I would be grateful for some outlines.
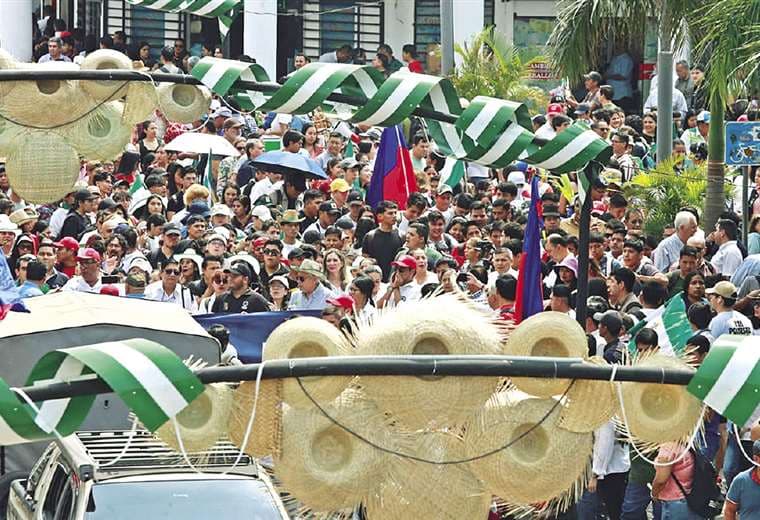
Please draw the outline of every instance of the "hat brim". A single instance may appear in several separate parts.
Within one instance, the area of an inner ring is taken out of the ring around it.
[[[302,273],[308,275],[313,276],[321,280],[325,280],[326,279],[323,273],[319,271],[317,271],[310,269],[300,269],[296,267],[292,267],[291,270],[296,273]]]

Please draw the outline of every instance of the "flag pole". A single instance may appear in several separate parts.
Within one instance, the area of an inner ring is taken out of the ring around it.
[[[589,245],[590,223],[592,200],[591,193],[593,184],[592,180],[582,203],[579,227],[578,266],[578,286],[576,294],[576,319],[581,326],[585,330],[586,326],[588,287],[589,255]],[[591,162],[584,169],[582,173],[588,179],[593,180],[598,173],[598,167],[595,162]],[[580,185],[580,178],[578,182]]]

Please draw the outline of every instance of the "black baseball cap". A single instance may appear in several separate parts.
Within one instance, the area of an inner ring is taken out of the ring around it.
[[[360,192],[356,191],[351,191],[348,196],[347,198],[347,202],[350,206],[351,205],[355,203],[363,204],[364,202],[363,198]]]
[[[328,201],[320,204],[319,209],[320,212],[326,212],[331,213],[340,214],[340,210],[335,203],[336,202]]]
[[[230,267],[223,270],[232,274],[235,274],[247,277],[250,279],[252,277],[251,272],[248,266],[243,262],[237,262]]]
[[[603,80],[602,76],[599,72],[595,71],[590,71],[590,72],[584,75],[584,79],[588,79],[598,82],[596,83],[601,83]]]
[[[176,224],[172,223],[168,223],[163,226],[162,231],[163,234],[176,234],[181,235],[181,231],[180,227]]]
[[[74,194],[75,201],[82,201],[93,200],[97,197],[87,189],[85,188],[83,189],[78,189]]]

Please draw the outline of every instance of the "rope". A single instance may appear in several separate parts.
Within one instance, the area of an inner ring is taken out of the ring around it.
[[[734,434],[736,437],[737,444],[740,451],[746,460],[756,467],[760,467],[760,463],[755,462],[746,452],[742,444],[738,427],[736,423],[732,423],[733,427]]]

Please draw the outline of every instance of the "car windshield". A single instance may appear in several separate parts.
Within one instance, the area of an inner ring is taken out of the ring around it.
[[[131,482],[113,482],[94,485],[85,518],[89,520],[146,520],[176,518],[186,520],[220,518],[227,520],[276,519],[282,518],[274,504],[272,495],[269,490],[261,481],[252,479],[191,480]]]

